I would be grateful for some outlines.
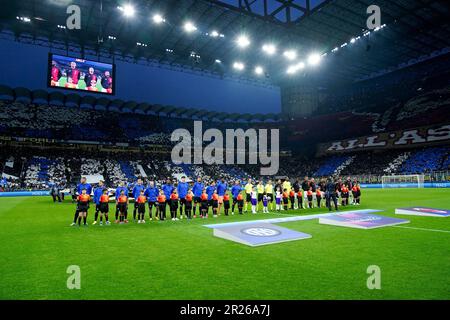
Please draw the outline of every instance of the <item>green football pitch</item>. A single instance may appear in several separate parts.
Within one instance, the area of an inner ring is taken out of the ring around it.
[[[366,230],[324,225],[320,225],[317,219],[284,223],[279,225],[313,235],[311,239],[256,247],[251,247],[214,237],[212,230],[202,225],[207,224],[327,212],[326,208],[278,213],[236,216],[175,221],[155,221],[137,224],[79,227],[70,227],[75,206],[69,202],[52,204],[50,197],[19,197],[15,198],[0,198],[0,299],[316,299],[450,299],[450,218],[400,216],[412,222],[400,226]],[[369,209],[381,209],[380,215],[393,216],[395,207],[421,206],[450,209],[450,189],[406,189],[382,190],[363,190],[362,203],[360,207],[350,206],[342,210]],[[381,274],[381,289],[369,290],[367,286],[367,268],[372,265],[380,266]],[[67,268],[72,265],[79,265],[81,289],[67,289]],[[88,219],[92,223],[93,213],[91,208]]]

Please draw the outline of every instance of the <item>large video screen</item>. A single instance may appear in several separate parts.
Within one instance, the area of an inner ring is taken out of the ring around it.
[[[114,81],[115,71],[114,64],[109,64],[54,54],[49,54],[49,79],[48,86],[53,87],[92,92],[113,95],[115,91]]]

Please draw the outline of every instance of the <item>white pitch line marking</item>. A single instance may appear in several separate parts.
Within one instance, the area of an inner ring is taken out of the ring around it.
[[[401,228],[417,230],[426,231],[437,232],[450,233],[450,230],[431,229],[423,228],[414,227],[400,226],[391,226],[397,228]]]

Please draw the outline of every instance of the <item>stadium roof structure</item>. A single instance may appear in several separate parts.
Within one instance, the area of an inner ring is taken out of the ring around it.
[[[381,8],[381,20],[385,29],[367,34],[367,7],[373,4],[371,0],[134,0],[130,1],[112,0],[23,0],[9,2],[0,12],[2,34],[12,36],[18,40],[43,45],[50,45],[56,50],[69,50],[86,58],[117,59],[138,63],[160,65],[186,72],[193,72],[220,77],[231,77],[273,85],[281,85],[293,77],[285,74],[290,62],[282,54],[284,50],[295,49],[299,59],[305,59],[313,52],[324,55],[323,68],[306,68],[298,74],[315,78],[350,82],[375,76],[437,54],[450,47],[449,32],[449,3],[445,0],[379,0],[375,3]],[[66,9],[69,4],[79,5],[82,13],[81,30],[68,30],[65,26],[67,16]],[[278,47],[278,52],[269,58],[261,49],[262,44],[273,43]],[[246,49],[238,48],[235,39],[243,33],[248,37],[250,44]],[[135,13],[133,17],[125,17],[123,13],[126,3],[133,4]],[[245,66],[245,70],[233,70],[233,64],[240,60]],[[188,33],[183,28],[188,21],[192,23]],[[156,13],[160,15],[157,24],[152,19]],[[255,72],[255,66],[261,66],[260,72]]]
[[[281,114],[260,114],[256,115],[232,113],[209,111],[195,108],[189,109],[180,107],[155,104],[141,103],[133,101],[125,101],[118,99],[110,99],[103,97],[98,98],[89,95],[83,96],[74,93],[64,94],[58,91],[52,91],[48,92],[40,89],[32,91],[26,88],[11,88],[0,84],[0,100],[5,101],[22,103],[26,104],[49,105],[64,107],[77,107],[85,109],[99,110],[162,116],[174,118],[197,119],[220,122],[230,121],[255,122],[274,122],[283,120]]]

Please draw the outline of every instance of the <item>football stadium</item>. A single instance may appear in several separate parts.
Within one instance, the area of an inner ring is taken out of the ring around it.
[[[0,255],[0,300],[116,300],[241,301],[240,307],[217,311],[225,314],[270,315],[270,304],[245,305],[242,301],[313,300],[450,300],[450,47],[449,2],[430,0],[223,0],[4,0],[0,16]],[[177,314],[197,315],[202,310],[188,307]]]

